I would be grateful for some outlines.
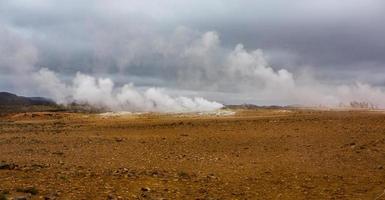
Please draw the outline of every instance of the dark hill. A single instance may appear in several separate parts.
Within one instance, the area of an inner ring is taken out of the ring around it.
[[[41,97],[25,97],[6,92],[0,92],[0,116],[5,115],[8,113],[25,112],[29,112],[50,111],[58,111],[62,109],[61,106],[58,105],[53,101],[49,99]]]
[[[74,103],[67,105],[60,105],[56,104],[53,100],[47,98],[41,97],[26,97],[20,96],[7,92],[0,92],[0,116],[10,114],[8,113],[29,112],[40,112],[44,111],[53,112],[59,112],[63,111],[68,112],[98,112],[105,111],[93,107],[86,104],[80,104]]]
[[[46,98],[40,97],[28,97],[18,96],[14,94],[6,92],[0,92],[0,106],[24,106],[43,105],[55,105],[55,103],[51,100]]]

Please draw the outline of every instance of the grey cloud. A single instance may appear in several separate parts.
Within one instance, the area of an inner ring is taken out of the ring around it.
[[[107,4],[100,1],[10,1],[3,0],[1,8],[2,18],[16,28],[29,32],[39,38],[38,44],[43,52],[43,56],[39,64],[44,65],[51,65],[55,62],[60,68],[77,65],[82,68],[100,68],[95,65],[107,65],[113,68],[126,62],[119,53],[124,52],[126,60],[141,53],[136,49],[133,53],[126,47],[132,45],[140,38],[144,40],[150,40],[160,34],[168,34],[179,25],[185,25],[202,31],[215,30],[220,33],[224,45],[231,47],[241,42],[251,49],[259,48],[269,51],[284,49],[300,56],[296,64],[306,64],[321,68],[326,67],[335,67],[341,65],[351,66],[358,62],[368,61],[384,63],[385,41],[384,37],[385,31],[383,24],[385,17],[385,6],[383,1],[366,1],[362,0],[346,1],[307,1],[303,0],[292,2],[282,1],[267,1],[263,0],[255,1],[166,1],[127,1],[115,0]]]
[[[67,81],[79,71],[85,73],[116,78],[117,85],[132,82],[141,86],[158,86],[178,90],[195,90],[207,95],[223,92],[240,92],[249,90],[255,84],[254,77],[235,75],[230,78],[230,72],[223,69],[229,66],[229,58],[238,43],[242,43],[245,51],[249,53],[262,48],[264,61],[268,64],[257,64],[273,70],[273,74],[284,68],[292,75],[295,82],[302,77],[306,70],[314,72],[312,76],[320,82],[331,83],[335,85],[350,84],[356,81],[366,82],[384,88],[385,80],[380,74],[385,74],[385,28],[383,24],[385,17],[385,2],[378,0],[340,0],[312,1],[304,0],[292,1],[244,0],[182,1],[174,0],[165,2],[160,0],[151,1],[115,0],[107,2],[100,0],[69,1],[47,0],[0,0],[0,36],[5,35],[0,41],[0,52],[8,58],[0,60],[0,71],[9,75],[23,72],[38,71],[42,66],[55,71]],[[3,78],[1,85],[3,89],[12,88],[9,78]],[[213,35],[205,41],[204,34],[210,31]],[[240,101],[255,98],[243,95]],[[17,49],[8,52],[9,45]]]
[[[25,39],[21,37],[19,37],[17,33],[13,31],[0,26],[0,61],[1,65],[0,72],[4,73],[8,73],[12,71],[19,72],[19,73],[31,70],[33,65],[37,60],[37,49]]]

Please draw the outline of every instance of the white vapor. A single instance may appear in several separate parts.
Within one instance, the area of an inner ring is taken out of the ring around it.
[[[79,73],[69,82],[59,78],[61,74],[57,74],[49,69],[37,69],[38,61],[42,56],[37,48],[31,42],[31,38],[24,36],[17,31],[0,26],[0,88],[17,90],[15,92],[33,91],[29,94],[47,96],[62,104],[67,104],[72,102],[85,103],[114,111],[163,112],[182,112],[209,111],[221,108],[222,104],[206,100],[202,98],[178,97],[181,91],[194,91],[194,95],[226,103],[252,103],[268,105],[275,104],[286,105],[290,104],[334,106],[341,104],[349,105],[351,101],[366,102],[385,109],[385,93],[383,87],[375,87],[362,82],[341,84],[325,83],[306,73],[296,73],[270,65],[261,49],[250,50],[239,44],[230,49],[221,45],[219,34],[213,31],[202,33],[183,27],[177,28],[173,33],[166,36],[159,34],[139,35],[122,41],[123,36],[106,34],[96,34],[92,44],[97,58],[94,65],[85,66],[92,69],[102,67],[101,71],[84,70],[88,73],[97,72],[108,74],[112,67],[115,71],[111,73],[126,75],[131,73],[137,75],[139,79],[152,78],[163,83],[162,87],[174,90],[176,95],[172,95],[159,88],[139,89],[130,84],[117,87],[111,79],[95,77]],[[151,82],[140,85],[155,85]],[[102,63],[110,59],[114,61]],[[31,82],[30,75],[33,77]]]
[[[267,105],[276,104],[284,105],[293,104],[297,104],[309,106],[317,106],[319,105],[332,107],[342,105],[350,105],[352,101],[366,102],[377,107],[385,108],[385,91],[379,87],[374,87],[365,83],[357,82],[346,84],[335,85],[322,82],[318,80],[311,74],[304,72],[299,74],[295,74],[285,69],[274,69],[269,63],[261,49],[251,50],[246,50],[242,44],[236,45],[234,49],[230,50],[221,46],[219,35],[215,32],[206,32],[184,45],[180,45],[180,41],[177,40],[183,32],[188,32],[183,35],[189,35],[189,30],[179,28],[176,32],[176,42],[172,42],[173,40],[163,42],[164,46],[159,47],[158,43],[159,54],[163,53],[166,61],[172,66],[172,61],[181,64],[177,64],[178,78],[178,84],[187,88],[200,89],[204,88],[211,91],[228,93],[222,99],[228,102],[234,96],[241,100],[241,104],[247,101],[252,103],[257,102]],[[177,61],[173,60],[178,57]]]
[[[164,93],[162,89],[156,88],[150,88],[143,91],[138,90],[131,84],[127,84],[121,87],[115,87],[113,81],[107,78],[98,78],[80,73],[77,73],[71,84],[67,85],[60,80],[55,73],[45,68],[43,68],[34,74],[33,78],[38,84],[43,92],[54,98],[55,101],[61,104],[68,104],[74,102],[82,104],[88,104],[97,108],[101,108],[113,111],[147,112],[192,112],[213,111],[222,108],[222,104],[204,99],[199,97],[190,98],[186,97],[172,97]]]

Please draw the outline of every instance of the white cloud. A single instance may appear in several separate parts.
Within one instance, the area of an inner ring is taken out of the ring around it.
[[[38,94],[45,94],[62,102],[73,100],[84,101],[117,109],[123,104],[125,109],[142,110],[161,110],[160,105],[165,109],[178,110],[182,108],[203,109],[211,103],[197,98],[176,98],[175,91],[193,91],[197,95],[227,103],[235,99],[239,102],[270,104],[274,103],[287,104],[295,103],[308,104],[336,104],[355,100],[368,101],[382,105],[383,89],[363,83],[349,84],[364,71],[368,72],[363,79],[372,83],[375,71],[382,71],[384,46],[382,22],[384,18],[382,1],[347,0],[337,1],[267,1],[263,0],[225,1],[221,0],[207,1],[153,1],[113,0],[108,3],[104,1],[68,1],[40,0],[36,1],[6,0],[0,2],[0,69],[2,86],[6,90],[11,84],[20,91],[42,89]],[[302,67],[295,65],[297,61],[304,65],[314,64],[314,73],[330,79],[319,79],[309,75],[300,74]],[[139,86],[167,88],[142,91],[132,85],[121,85],[132,80],[129,76],[141,81]],[[375,63],[370,71],[365,69],[357,70],[357,63],[363,63],[360,68],[369,68],[367,63]],[[344,71],[352,71],[349,81],[342,78]],[[123,78],[119,81],[94,77],[113,77],[118,75]],[[272,65],[269,60],[278,58],[283,65]],[[80,71],[71,83],[63,77],[70,77]],[[197,29],[217,29],[221,31],[202,32]],[[382,84],[384,79],[376,75],[376,84]],[[285,66],[286,59],[290,59],[291,69]],[[167,90],[174,90],[174,95],[167,95]],[[157,105],[154,109],[153,99],[157,99]],[[39,86],[34,89],[33,80]],[[186,26],[173,29],[181,24]],[[258,47],[269,48],[264,51]],[[41,66],[49,68],[40,70]],[[29,78],[34,73],[34,79]],[[243,43],[236,45],[239,40]]]
[[[6,27],[0,25],[0,73],[24,73],[32,70],[33,66],[36,62],[38,58],[38,50],[28,41],[24,38],[20,36],[15,32],[11,30]]]

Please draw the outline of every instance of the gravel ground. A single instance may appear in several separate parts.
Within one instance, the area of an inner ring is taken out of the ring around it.
[[[233,115],[169,115],[151,114],[112,116],[90,115],[84,114],[39,112],[8,115],[0,118],[0,199],[174,199],[377,199],[384,199],[385,179],[385,114],[381,112],[357,111],[330,111],[261,109],[263,110],[239,110]]]

